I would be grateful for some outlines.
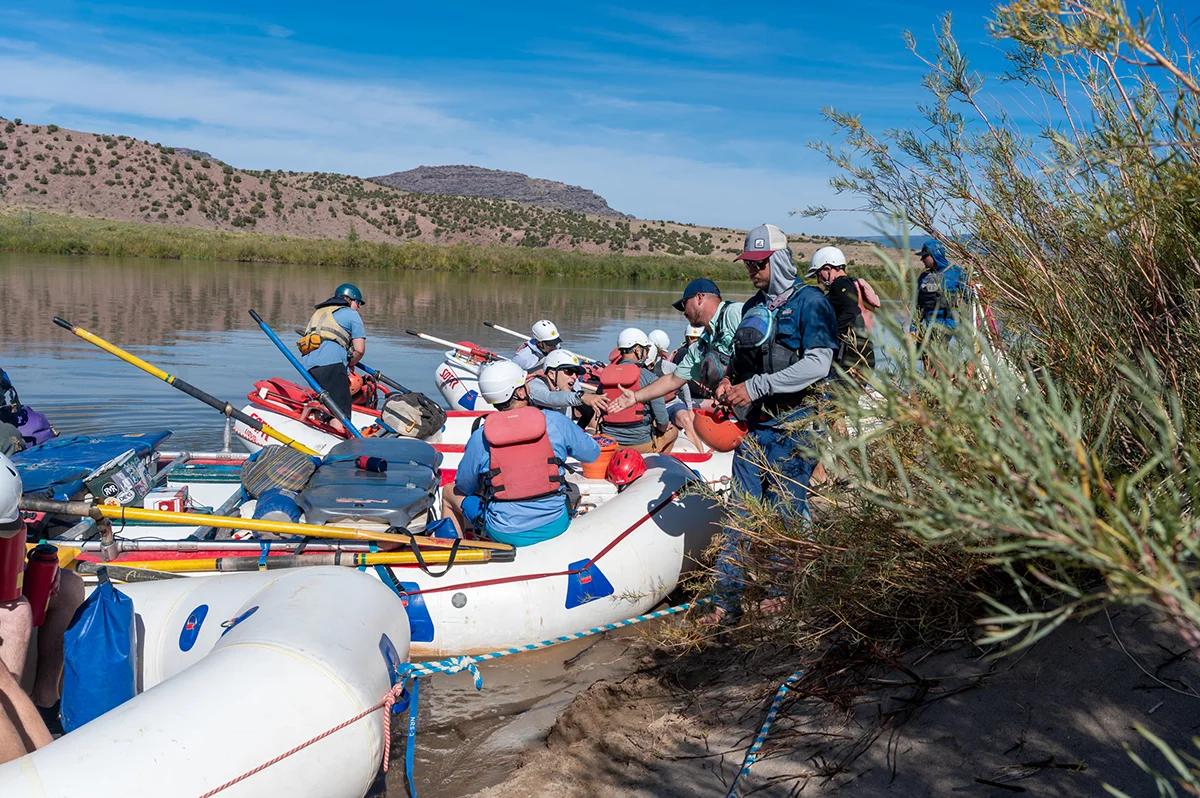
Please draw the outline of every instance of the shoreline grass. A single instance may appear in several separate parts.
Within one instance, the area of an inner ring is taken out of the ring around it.
[[[659,255],[630,256],[605,253],[570,252],[544,248],[429,244],[421,242],[390,243],[307,238],[189,228],[76,217],[59,214],[0,210],[0,251],[48,254],[324,266],[335,268],[367,268],[547,276],[617,278],[639,280],[685,280],[701,276],[724,281],[744,280],[746,271],[737,263],[717,257]],[[883,274],[876,266],[854,266],[851,273],[873,279]],[[807,263],[797,262],[802,275]]]
[[[433,245],[420,242],[386,243],[277,236],[254,233],[238,233],[74,217],[47,213],[0,213],[0,251],[54,254],[324,266],[340,268],[371,268],[669,280],[699,277],[730,280],[744,277],[744,270],[730,261],[711,257],[654,255],[638,256],[558,251],[552,249],[465,245]]]

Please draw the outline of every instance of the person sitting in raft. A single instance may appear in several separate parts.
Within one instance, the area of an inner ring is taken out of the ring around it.
[[[533,337],[519,347],[511,360],[527,372],[536,371],[548,354],[561,346],[562,340],[559,332],[553,322],[543,319],[535,323],[532,328]]]
[[[699,446],[692,424],[692,413],[702,397],[699,393],[710,396],[726,372],[733,349],[734,334],[741,320],[742,303],[722,300],[720,290],[712,280],[698,278],[688,283],[681,298],[672,304],[675,309],[684,313],[690,325],[689,330],[700,329],[699,336],[677,356],[675,372],[664,375],[647,386],[632,390],[622,389],[621,394],[610,401],[609,413],[618,413],[638,403],[650,401],[693,385],[701,390],[690,389],[687,404],[677,403],[672,405],[672,419]]]
[[[59,712],[60,687],[64,661],[64,634],[75,612],[83,602],[85,592],[82,579],[73,572],[57,569],[37,638],[37,666],[30,701],[20,689],[34,623],[33,609],[24,594],[27,530],[19,509],[22,487],[20,475],[8,457],[0,455],[0,762],[19,757],[51,741],[50,729],[62,734]]]
[[[330,299],[317,304],[304,333],[297,343],[302,356],[302,365],[343,413],[350,419],[352,404],[350,371],[365,355],[365,329],[358,311],[365,303],[362,293],[354,284],[340,284]],[[344,431],[340,422],[333,418],[330,424],[340,431]]]
[[[642,453],[669,453],[678,437],[678,430],[671,425],[664,400],[660,397],[645,403],[632,404],[620,411],[614,411],[611,405],[600,420],[600,431],[617,442],[620,448],[630,448]],[[622,397],[622,392],[642,388],[655,382],[655,374],[644,366],[648,355],[653,346],[645,332],[636,328],[626,328],[618,337],[619,359],[600,371],[601,388],[610,401]]]
[[[526,386],[531,403],[540,408],[559,411],[574,419],[580,427],[586,429],[594,418],[597,410],[604,410],[608,403],[607,397],[577,388],[578,382],[583,373],[583,367],[575,355],[563,349],[551,351],[545,358],[541,373],[534,373],[527,378]]]
[[[524,370],[510,360],[486,364],[479,373],[480,396],[496,408],[472,434],[465,447],[452,491],[443,491],[443,515],[452,519],[461,536],[467,522],[494,541],[520,547],[535,544],[559,536],[569,527],[568,490],[563,464],[569,456],[587,464],[600,456],[600,446],[562,413],[531,406]]]

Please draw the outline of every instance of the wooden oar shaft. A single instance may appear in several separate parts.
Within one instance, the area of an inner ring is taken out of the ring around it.
[[[309,455],[317,455],[314,450],[274,429],[260,420],[256,419],[186,382],[145,361],[98,336],[59,317],[54,317],[54,323],[86,341],[193,397],[226,415],[290,447]]]
[[[297,567],[334,566],[415,565],[419,563],[413,552],[343,553],[332,552],[298,556],[294,555],[268,557],[262,562],[266,570]],[[188,558],[142,561],[118,561],[111,564],[128,568],[171,573],[183,573],[256,571],[260,569],[260,558],[255,556],[239,556],[215,558]],[[454,556],[454,563],[487,563],[491,558],[491,552],[483,550],[462,548]],[[450,561],[451,551],[433,551],[422,554],[425,564],[445,564]]]

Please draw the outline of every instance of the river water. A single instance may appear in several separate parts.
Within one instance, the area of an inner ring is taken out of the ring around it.
[[[220,448],[222,419],[217,412],[52,324],[53,316],[63,317],[208,392],[240,407],[256,380],[278,375],[297,382],[301,379],[249,317],[248,309],[255,308],[289,346],[311,313],[313,304],[328,297],[337,284],[351,280],[363,290],[367,303],[362,312],[368,338],[365,363],[440,401],[433,376],[444,350],[404,334],[410,328],[455,341],[469,340],[506,355],[521,342],[482,325],[484,320],[525,331],[540,317],[555,321],[569,347],[593,357],[605,357],[622,328],[665,329],[677,345],[687,323],[669,304],[680,296],[683,285],[570,278],[361,270],[352,273],[327,268],[260,264],[32,255],[0,253],[0,338],[4,367],[25,402],[46,414],[63,435],[173,429],[170,446],[198,451]],[[745,298],[751,293],[749,283],[724,286],[730,298]]]

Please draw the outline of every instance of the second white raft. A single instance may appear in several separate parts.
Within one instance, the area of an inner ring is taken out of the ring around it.
[[[140,695],[32,754],[0,767],[0,794],[6,798],[127,798],[133,796],[196,798],[378,703],[391,687],[394,665],[408,659],[408,623],[396,594],[372,578],[346,568],[314,568],[293,571],[225,575],[120,586],[133,599],[139,630]],[[382,710],[221,792],[222,798],[272,795],[362,798],[375,778],[382,757]]]

